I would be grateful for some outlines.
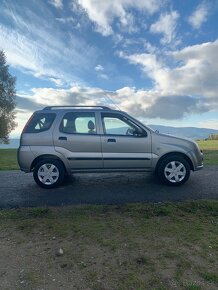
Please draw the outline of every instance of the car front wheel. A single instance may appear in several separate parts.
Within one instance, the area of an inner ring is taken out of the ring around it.
[[[34,169],[33,174],[33,176],[35,181],[40,187],[48,189],[58,187],[61,183],[62,185],[65,175],[65,171],[64,167],[60,161],[58,160],[46,159],[39,162],[38,162]]]
[[[158,169],[158,175],[162,181],[166,184],[173,186],[177,186],[183,184],[189,179],[190,173],[190,166],[188,162],[181,156],[174,155],[176,156],[170,156],[165,158],[161,163]]]

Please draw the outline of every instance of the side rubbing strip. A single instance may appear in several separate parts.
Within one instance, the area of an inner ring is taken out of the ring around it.
[[[104,160],[150,160],[150,158],[143,158],[135,157],[137,158],[131,157],[127,158],[129,157],[122,157],[124,158],[120,157],[113,157],[115,158],[111,157],[112,158],[108,157],[105,157]]]
[[[102,160],[102,158],[100,157],[69,157],[68,160]]]
[[[126,158],[128,157],[107,157],[103,158],[99,157],[69,157],[68,160],[104,160],[102,159],[107,160],[121,160],[119,161],[126,160],[150,160],[150,158],[143,158],[135,157],[137,158],[132,157]]]

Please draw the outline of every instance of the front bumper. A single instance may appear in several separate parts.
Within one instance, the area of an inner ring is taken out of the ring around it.
[[[203,156],[203,152],[201,150],[200,153],[202,164],[197,166],[195,169],[197,171],[203,169],[203,158],[204,160]]]
[[[197,171],[203,169],[204,166],[202,165],[204,164],[197,166],[195,170]]]

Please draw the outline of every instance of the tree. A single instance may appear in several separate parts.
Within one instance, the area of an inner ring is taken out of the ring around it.
[[[4,52],[0,50],[0,143],[5,143],[5,144],[9,143],[9,135],[12,130],[16,127],[15,118],[15,114],[14,110],[16,105],[15,101],[16,95],[16,91],[15,86],[16,82],[16,78],[12,76],[9,72],[9,67],[6,63],[6,57]]]
[[[218,134],[210,134],[208,138],[208,140],[218,140]]]

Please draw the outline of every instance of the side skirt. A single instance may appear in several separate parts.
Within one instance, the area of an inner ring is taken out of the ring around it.
[[[108,169],[96,168],[92,168],[88,169],[88,168],[83,169],[79,169],[73,168],[75,169],[71,169],[71,173],[104,173],[115,172],[113,173],[120,172],[149,172],[154,171],[150,168],[127,168],[129,169],[124,168],[120,168],[112,169],[114,168]]]

